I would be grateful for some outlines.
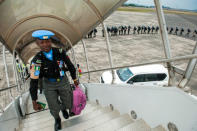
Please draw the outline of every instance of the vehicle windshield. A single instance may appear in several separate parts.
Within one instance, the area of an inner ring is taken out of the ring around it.
[[[124,69],[120,69],[116,71],[118,76],[119,76],[120,80],[124,81],[128,80],[132,75],[133,77],[133,73],[128,69],[130,68],[122,68]]]

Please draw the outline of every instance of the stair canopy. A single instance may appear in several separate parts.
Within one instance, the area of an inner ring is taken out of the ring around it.
[[[84,37],[87,33],[89,31],[101,22],[111,14],[115,10],[127,0],[64,0],[60,0],[56,1],[52,0],[6,0],[0,0],[0,39],[3,44],[7,47],[10,52],[16,51],[24,62],[27,63],[27,61],[39,51],[39,49],[31,36],[32,32],[38,29],[45,29],[53,31],[57,37],[61,42],[60,44],[56,44],[56,46],[62,46],[68,50],[71,46],[70,44],[74,45]]]

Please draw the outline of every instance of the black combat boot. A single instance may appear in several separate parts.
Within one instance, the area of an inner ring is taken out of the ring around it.
[[[71,112],[69,114],[70,117],[75,116],[75,113]]]
[[[69,115],[66,109],[62,110],[61,110],[64,118],[67,119],[69,118]]]
[[[61,120],[62,119],[59,118],[55,119],[55,126],[54,124],[55,131],[61,130],[62,129],[61,124]]]

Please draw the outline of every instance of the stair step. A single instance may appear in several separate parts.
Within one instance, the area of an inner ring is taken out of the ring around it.
[[[110,131],[118,129],[127,125],[134,122],[134,120],[128,115],[130,114],[124,114],[122,115],[117,118],[111,120],[106,123],[103,124],[92,128],[90,128],[86,131]]]
[[[50,115],[50,111],[49,110],[45,110],[45,111],[38,112],[33,114],[27,115],[25,119],[24,118],[23,123],[35,120],[44,118],[45,117],[48,115]],[[83,109],[82,114],[85,114],[92,111],[96,110],[98,107],[96,106],[92,106],[91,104],[87,104],[85,108],[88,110],[84,110]]]
[[[168,131],[162,126],[160,125],[156,127],[152,129],[150,130],[152,131]]]
[[[118,129],[118,131],[151,131],[150,125],[149,127],[146,122],[144,120],[140,119],[136,121],[135,122],[128,125],[122,128]]]
[[[27,128],[30,127],[28,128],[32,127],[37,126],[41,124],[44,124],[46,122],[53,121],[54,118],[51,116],[49,112],[47,113],[49,114],[44,116],[46,117],[41,117],[32,121],[26,121],[26,122],[21,124],[21,127],[23,128]]]
[[[36,121],[36,120],[44,118],[50,115],[50,111],[49,110],[45,110],[45,111],[40,112],[29,115],[24,119],[22,123],[25,124],[23,123],[33,122],[31,121]]]
[[[33,118],[27,118],[31,121],[26,120],[24,124],[23,122],[20,127],[24,129],[21,131],[26,131],[41,130],[41,129],[44,130],[49,130],[51,127],[53,130],[54,126],[54,120],[52,116],[51,117],[49,110],[47,113],[41,116],[40,117],[39,113],[35,113],[39,115],[35,116],[37,115],[34,115]],[[102,114],[104,112],[108,112],[110,111],[110,107],[101,108],[101,106],[93,106],[96,107],[94,111],[92,111],[92,113],[85,114],[83,115],[88,117],[86,119],[90,118],[96,115]],[[62,122],[62,126],[63,124],[63,123],[69,120],[75,119],[81,115],[77,116],[71,117],[67,120],[64,119],[62,115],[62,113],[60,113],[60,115]],[[86,104],[88,105],[85,109],[85,111],[88,107],[92,108],[92,105],[90,105]],[[99,114],[97,113],[100,112]],[[93,115],[90,114],[95,114]],[[96,113],[93,113],[94,112]]]
[[[102,123],[104,123],[121,115],[120,114],[118,111],[111,111],[113,112],[103,113],[103,114],[99,116],[84,122],[82,122],[74,126],[62,129],[64,131],[78,131],[87,129],[98,125]]]
[[[99,108],[99,109],[94,111],[87,114],[82,115],[78,117],[76,117],[72,119],[66,121],[62,123],[64,129],[65,128],[70,127],[78,124],[82,122],[89,121],[87,120],[94,119],[96,117],[97,117],[103,114],[103,113],[107,113],[113,111],[109,108],[111,107],[105,107],[103,108]]]
[[[92,112],[101,108],[103,108],[99,105],[95,105],[87,104],[90,105],[85,107],[85,108],[81,113],[82,115],[85,114]]]

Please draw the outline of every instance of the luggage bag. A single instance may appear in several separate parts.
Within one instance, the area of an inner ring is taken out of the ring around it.
[[[72,111],[75,115],[79,115],[84,108],[85,108],[86,102],[86,96],[82,90],[81,91],[80,87],[77,86],[73,92],[73,104]]]

